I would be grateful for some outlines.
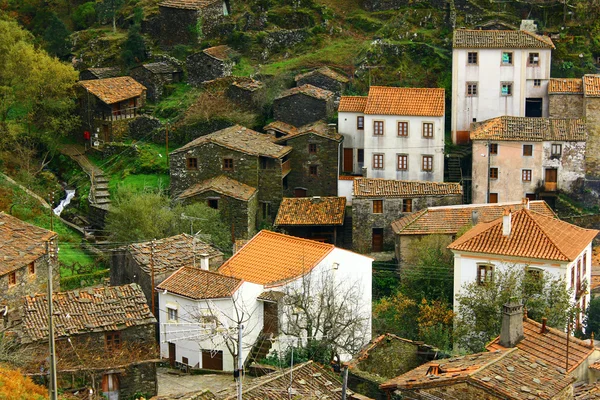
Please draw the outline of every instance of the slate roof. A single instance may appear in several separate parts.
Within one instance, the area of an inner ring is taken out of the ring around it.
[[[239,78],[230,85],[235,86],[241,89],[249,91],[255,91],[264,87],[264,86],[263,82],[249,78],[247,79],[237,77]]]
[[[459,29],[454,31],[453,42],[453,48],[478,49],[478,48],[499,49],[554,49],[555,47],[552,41],[549,37],[532,33],[527,31],[515,30],[473,30]]]
[[[324,66],[309,72],[301,74],[295,75],[295,81],[298,81],[306,77],[312,76],[316,74],[319,74],[337,81],[343,83],[349,82],[349,79],[344,75],[338,72],[333,70],[326,66]]]
[[[219,273],[253,283],[265,285],[274,285],[280,282],[300,277],[308,273],[335,248],[333,245],[286,235],[266,230],[262,230],[256,235],[218,269]]]
[[[303,226],[326,225],[343,225],[345,213],[346,201],[346,197],[304,197],[300,198],[283,198],[274,224],[276,226]]]
[[[502,116],[491,119],[473,125],[470,135],[471,140],[525,141],[587,141],[587,131],[584,119],[561,119]]]
[[[100,100],[109,105],[114,103],[141,96],[146,89],[146,87],[135,80],[132,77],[126,76],[121,77],[81,81],[80,80],[79,85],[83,86],[87,91],[100,99]]]
[[[587,97],[600,97],[600,75],[593,75],[589,74],[583,76],[583,80],[584,96]]]
[[[196,259],[196,263],[200,264],[200,254],[208,254],[209,258],[222,257],[223,253],[210,245],[187,234],[182,234],[166,238],[155,240],[153,262],[155,275],[159,275],[168,272],[173,272],[184,266],[194,265],[194,254]],[[143,271],[150,274],[151,242],[129,244],[127,250]]]
[[[292,147],[278,145],[272,142],[272,138],[269,136],[238,125],[229,127],[195,139],[178,149],[174,150],[171,154],[175,154],[186,151],[189,149],[209,143],[213,143],[227,148],[251,155],[258,156],[263,156],[273,158],[280,158],[292,151]]]
[[[329,127],[324,121],[318,121],[310,124],[304,125],[298,128],[281,121],[274,121],[267,125],[263,128],[265,131],[274,130],[285,135],[281,137],[272,139],[276,143],[282,143],[292,138],[309,134],[314,134],[324,138],[338,141],[342,140],[343,136],[334,130],[329,129]]]
[[[285,91],[278,96],[275,100],[299,94],[303,94],[320,100],[328,100],[334,96],[333,92],[308,84],[306,84],[301,86],[292,88]]]
[[[406,88],[375,86],[371,86],[369,90],[368,99],[364,112],[365,114],[378,115],[424,116],[444,116],[445,110],[445,90],[441,88]]]
[[[510,207],[514,210],[518,210],[524,207],[521,202],[509,202],[507,203],[459,205],[451,206],[430,207],[411,214],[392,222],[392,229],[396,234],[405,235],[446,234],[455,234],[463,227],[472,223],[473,212],[478,213],[478,222],[489,222],[498,218],[503,215],[504,208]],[[538,213],[551,217],[557,217],[545,201],[541,200],[528,202],[530,209]]]
[[[580,78],[552,78],[549,80],[548,93],[551,94],[583,94],[583,80]]]
[[[111,78],[118,77],[121,73],[121,72],[120,68],[114,67],[103,67],[101,68],[88,68],[87,71],[88,71],[99,79]]]
[[[17,218],[0,211],[0,277],[18,269],[38,259],[46,254],[46,242],[52,238],[56,237],[56,233],[30,224],[22,221]]]
[[[165,0],[158,4],[162,7],[185,9],[194,10],[199,10],[206,7],[218,2],[220,2],[223,0]]]
[[[371,198],[376,197],[399,198],[409,198],[431,196],[458,195],[462,195],[462,186],[458,183],[431,182],[427,181],[410,181],[390,180],[379,178],[356,178],[353,184],[353,196],[357,198]]]
[[[473,354],[447,359],[429,362],[412,370],[381,385],[382,389],[415,389],[445,386],[463,382],[473,385],[495,394],[499,398],[503,398],[519,400],[528,400],[532,398],[550,399],[572,384],[575,378],[564,374],[535,357],[514,348],[509,350]],[[439,366],[439,373],[432,373],[435,366]]]
[[[547,327],[545,333],[541,333],[541,324],[526,317],[523,322],[523,327],[524,337],[516,346],[523,354],[529,357],[534,357],[546,364],[564,370],[566,358],[566,342],[567,337],[566,333],[553,328]],[[594,352],[594,348],[590,345],[589,341],[584,341],[571,336],[569,339],[569,370],[566,372],[571,372]],[[488,351],[504,350],[507,349],[499,344],[500,337],[498,337],[486,346]]]
[[[144,68],[155,74],[170,74],[180,72],[182,72],[182,68],[171,63],[163,61],[161,62],[150,63],[142,65]]]
[[[285,297],[285,293],[277,291],[269,290],[261,293],[257,298],[259,300],[270,302],[277,302],[281,300],[281,299]]]
[[[217,177],[208,179],[202,182],[193,185],[181,193],[177,198],[182,199],[193,197],[208,191],[214,191],[223,195],[244,201],[248,201],[256,193],[257,189],[255,188],[223,175]]]
[[[143,291],[139,285],[133,283],[129,285],[88,288],[53,294],[53,303],[55,334],[57,338],[65,337],[93,332],[102,332],[120,330],[130,327],[157,323],[148,306]],[[24,297],[24,312],[22,328],[24,335],[24,343],[33,342],[46,339],[48,335],[48,306],[47,295],[43,294]]]
[[[364,113],[367,104],[368,96],[341,96],[340,102],[338,108],[338,112],[349,112]]]
[[[181,268],[157,286],[158,291],[166,291],[195,300],[206,299],[225,298],[230,297],[235,293],[242,283],[240,279],[226,276],[190,266]]]
[[[595,237],[599,231],[581,228],[558,219],[549,217],[526,209],[520,209],[511,214],[511,234],[503,237],[503,217],[490,222],[478,224],[448,246],[449,249],[458,251],[499,255],[528,258],[561,261],[574,261],[583,250]]]
[[[218,60],[222,61],[226,61],[232,58],[235,54],[234,50],[232,50],[229,46],[225,45],[220,45],[218,46],[211,47],[203,50],[203,54],[204,53]]]

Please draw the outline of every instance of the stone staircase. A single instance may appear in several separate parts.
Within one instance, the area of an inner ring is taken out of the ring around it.
[[[111,202],[110,198],[110,194],[108,188],[109,184],[109,180],[102,171],[95,170],[91,177],[91,192],[90,201],[95,204],[101,206],[108,206]]]
[[[446,165],[447,173],[446,182],[461,182],[462,180],[461,158],[458,156],[451,155],[446,158]]]
[[[245,361],[244,366],[245,371],[254,362],[258,363],[261,360],[265,358],[268,354],[272,347],[272,334],[266,334],[261,332],[258,337],[249,354]]]

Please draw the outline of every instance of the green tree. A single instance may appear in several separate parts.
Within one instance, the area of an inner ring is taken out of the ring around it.
[[[54,55],[63,60],[67,58],[70,54],[72,45],[70,37],[71,33],[61,19],[53,12],[50,17],[46,28],[44,32],[43,39],[46,44],[45,48],[50,54]]]
[[[124,0],[101,0],[97,5],[97,11],[98,15],[102,20],[106,21],[108,20],[112,21],[113,32],[116,32],[116,19],[119,8],[124,4]]]
[[[600,297],[594,297],[590,302],[588,307],[585,311],[585,315],[583,323],[585,336],[589,338],[593,332],[595,338],[600,338]]]
[[[72,16],[73,21],[75,29],[82,30],[91,27],[95,23],[97,18],[95,4],[94,2],[87,2],[77,7]]]
[[[133,24],[129,29],[127,38],[123,46],[121,57],[123,64],[128,67],[131,67],[147,59],[147,54],[145,42],[140,32],[140,26],[137,24]]]

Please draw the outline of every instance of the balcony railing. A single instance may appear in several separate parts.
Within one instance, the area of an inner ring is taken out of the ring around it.
[[[288,174],[291,170],[291,165],[290,160],[287,160],[282,162],[282,176],[284,176]]]
[[[138,107],[134,107],[132,108],[128,108],[116,110],[113,110],[110,114],[102,113],[100,119],[107,121],[111,121],[127,119],[133,118],[138,115]]]
[[[545,182],[544,185],[544,190],[548,192],[552,192],[557,191],[557,182]]]

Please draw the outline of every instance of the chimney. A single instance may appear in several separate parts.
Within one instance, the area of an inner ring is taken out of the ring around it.
[[[542,319],[542,324],[540,332],[542,334],[546,333],[546,329],[547,319],[548,318],[544,317]]]
[[[511,217],[511,212],[509,208],[505,208],[503,215],[502,228],[503,236],[509,236],[511,233],[511,222],[512,224]]]
[[[328,124],[327,129],[329,134],[334,135],[337,133],[337,124],[333,123],[329,123],[331,124]]]
[[[361,173],[362,177],[367,178],[367,167],[365,167],[363,166],[361,170]]]
[[[478,224],[479,216],[479,211],[477,210],[472,210],[472,216],[471,214],[472,220],[472,225],[474,226]]]
[[[202,270],[209,270],[209,255],[205,253],[200,254],[200,256],[201,260],[200,261],[200,266]]]
[[[529,205],[530,200],[526,197],[522,199],[522,204],[523,208],[528,209],[530,209],[530,203]]]
[[[524,336],[523,331],[523,306],[516,301],[512,300],[503,306],[502,315],[502,323],[499,343],[504,347],[512,348],[522,340]]]
[[[532,33],[536,33],[537,31],[537,25],[536,25],[534,20],[521,20],[520,29],[522,31],[530,32]]]
[[[311,198],[311,202],[315,204],[317,204],[321,202],[321,197],[319,196],[314,196]]]

